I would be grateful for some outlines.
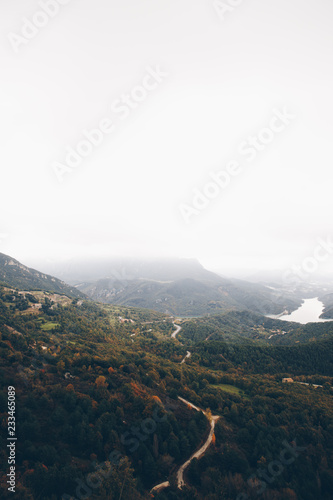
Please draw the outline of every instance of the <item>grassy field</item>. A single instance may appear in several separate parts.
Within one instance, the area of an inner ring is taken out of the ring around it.
[[[240,389],[234,386],[226,384],[220,384],[216,385],[212,385],[213,388],[223,390],[221,391],[227,392],[231,394],[243,395],[243,391]]]
[[[41,326],[41,329],[44,331],[50,331],[61,326],[58,323],[48,322]]]

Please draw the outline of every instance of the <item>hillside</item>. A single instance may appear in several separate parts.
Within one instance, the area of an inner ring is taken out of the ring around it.
[[[333,452],[331,389],[333,379],[332,340],[291,347],[257,345],[258,339],[251,338],[251,345],[223,341],[199,342],[187,340],[185,324],[176,339],[170,337],[175,328],[169,317],[154,311],[73,300],[48,292],[26,292],[0,287],[0,378],[4,387],[15,387],[16,396],[17,434],[20,445],[17,449],[16,476],[18,497],[22,500],[80,498],[76,485],[92,490],[90,478],[95,477],[98,483],[91,497],[99,500],[110,499],[149,500],[151,487],[169,479],[171,486],[153,496],[156,500],[221,499],[220,490],[229,492],[225,498],[235,498],[244,492],[251,495],[247,479],[258,470],[258,461],[270,461],[280,454],[283,440],[290,443],[294,440],[307,451],[298,458],[296,467],[286,470],[267,493],[276,500],[329,500],[332,480],[331,467]],[[218,416],[213,443],[199,461],[192,461],[185,475],[185,487],[180,491],[173,481],[178,469],[207,438],[209,423],[204,413],[192,409],[177,398],[182,398]],[[228,328],[238,325],[237,335],[241,336],[263,319],[259,315],[232,312],[210,320],[217,326]],[[6,481],[7,455],[4,451],[0,455],[1,466],[0,485],[2,498],[9,498]],[[7,395],[0,394],[0,419],[5,428],[7,415]],[[265,318],[265,328],[276,328],[281,322]],[[323,385],[317,389],[298,384],[297,381]],[[282,377],[293,377],[295,384],[282,384]],[[113,461],[112,473],[107,474],[107,460]],[[6,438],[0,437],[1,451],[6,449]],[[192,357],[184,358],[189,349]]]
[[[183,280],[167,283],[163,283],[155,281],[140,280],[122,281],[106,279],[91,283],[80,284],[78,288],[92,299],[105,303],[153,309],[161,312],[178,316],[200,316],[208,313],[211,311],[223,311],[231,308],[235,308],[237,304],[232,298],[226,294],[221,293],[218,286],[188,278]]]
[[[324,304],[325,306],[324,313],[320,316],[325,319],[329,319],[333,317],[333,293],[329,293],[322,296],[320,298]]]
[[[215,500],[236,498],[245,492],[251,498],[251,490],[247,479],[258,471],[258,462],[268,464],[281,453],[282,442],[295,440],[305,450],[268,490],[263,499],[288,500],[329,500],[331,491],[333,446],[331,390],[333,379],[332,352],[333,338],[292,347],[256,345],[261,340],[253,337],[248,344],[212,340],[206,342],[186,339],[186,319],[176,339],[170,337],[175,328],[169,317],[154,311],[73,300],[48,292],[26,292],[0,287],[0,377],[3,387],[15,387],[16,397],[17,434],[20,445],[17,449],[16,470],[17,494],[22,500],[80,498],[76,485],[92,490],[90,478],[95,477],[97,484],[91,497],[97,500],[110,499],[149,500],[151,487],[169,480],[171,486],[153,496],[157,500],[185,499]],[[233,312],[210,319],[216,328],[236,329],[239,338],[255,326],[275,329],[280,322],[246,312]],[[201,459],[192,461],[185,475],[185,487],[180,491],[173,479],[180,467],[207,438],[209,423],[204,414],[181,402],[178,396],[218,416],[212,444]],[[9,498],[5,473],[7,469],[6,438],[1,435],[1,464],[0,485],[2,498]],[[0,394],[0,419],[5,428],[7,415],[7,394]],[[315,389],[297,382],[320,384],[324,387]],[[295,384],[282,384],[283,377],[292,377]],[[107,460],[112,461],[112,473],[106,474],[109,466]],[[184,358],[189,349],[192,356]],[[207,321],[203,318],[191,321]]]
[[[11,257],[0,253],[0,282],[4,283],[11,287],[29,291],[34,290],[38,290],[54,292],[66,295],[70,297],[82,298],[86,296],[75,288],[68,285],[62,281],[52,276],[48,275],[27,267]]]
[[[195,318],[182,322],[182,330],[179,336],[179,340],[194,343],[203,341],[207,342],[224,341],[235,343],[245,343],[249,344],[257,343],[269,345],[293,345],[301,343],[313,342],[317,340],[327,340],[333,336],[333,321],[325,323],[310,323],[303,325],[297,323],[268,318],[259,314],[247,311],[231,311],[221,314],[208,317]]]
[[[75,260],[59,263],[43,263],[43,269],[74,285],[93,300],[105,303],[148,308],[164,313],[182,316],[197,316],[215,314],[232,309],[242,310],[246,309],[263,314],[278,314],[286,310],[291,311],[297,309],[301,303],[301,299],[290,294],[286,290],[280,291],[258,283],[252,283],[240,280],[227,279],[206,269],[195,259],[175,259],[166,259],[137,260],[131,259],[100,259],[92,261],[85,261]]]
[[[206,270],[198,261],[183,259],[175,259],[162,261],[107,261],[94,264],[71,263],[62,270],[62,277],[76,286],[79,290],[87,295],[93,300],[105,303],[129,306],[150,308],[164,313],[180,316],[197,316],[214,314],[233,309],[242,310],[246,309],[263,314],[278,314],[285,310],[291,311],[297,308],[301,302],[298,298],[294,298],[286,292],[280,293],[270,288],[260,284],[249,283],[239,280],[230,280]],[[56,265],[53,270],[58,270]]]

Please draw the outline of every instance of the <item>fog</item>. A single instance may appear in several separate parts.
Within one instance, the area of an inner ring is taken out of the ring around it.
[[[316,3],[309,0],[244,0],[225,11],[212,0],[139,0],[59,1],[53,11],[46,0],[2,0],[0,10],[2,79],[0,85],[1,181],[0,251],[31,265],[89,257],[178,257],[197,258],[209,269],[238,274],[303,265],[305,259],[314,258],[318,245],[332,236],[332,149],[331,142],[333,107],[332,92],[333,3],[327,0]],[[333,272],[333,250],[322,254],[315,272]]]

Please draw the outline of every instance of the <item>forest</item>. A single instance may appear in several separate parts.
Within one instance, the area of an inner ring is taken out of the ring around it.
[[[112,499],[178,499],[239,500],[259,498],[278,500],[330,500],[333,489],[333,479],[332,336],[290,345],[270,345],[242,336],[249,324],[238,328],[236,341],[221,338],[205,341],[205,326],[182,320],[182,330],[175,339],[171,339],[174,319],[154,311],[100,304],[43,291],[23,291],[2,286],[0,290],[1,376],[2,387],[14,386],[16,391],[17,447],[17,498],[51,500],[77,498]],[[180,401],[179,396],[211,414],[218,415],[212,444],[202,458],[193,460],[185,473],[186,486],[179,490],[176,481],[177,470],[206,439],[209,431],[209,418]],[[10,498],[6,482],[7,459],[6,434],[1,435],[1,498]],[[3,391],[0,398],[0,415],[3,431],[7,425],[7,392]],[[165,481],[170,481],[170,487],[159,492],[149,493],[154,486]],[[181,364],[187,350],[191,351],[191,357]],[[283,383],[282,378],[293,378],[294,383]],[[267,324],[264,328],[276,329],[277,324]],[[318,388],[297,383],[319,384]],[[278,457],[288,456],[285,465]],[[262,325],[253,321],[253,327],[260,329]]]

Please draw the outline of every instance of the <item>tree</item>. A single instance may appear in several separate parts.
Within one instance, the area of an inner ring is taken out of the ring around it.
[[[210,421],[208,422],[212,422],[212,413],[210,409],[208,408],[207,408],[205,413],[207,418]]]
[[[100,489],[100,494],[97,498],[101,500],[139,500],[142,498],[137,489],[137,483],[134,477],[134,471],[127,456],[123,458],[121,458],[120,462],[117,466],[113,466],[110,462],[106,462],[105,466],[105,470],[110,470],[110,474],[104,473],[107,477],[106,477]]]
[[[213,446],[216,446],[216,440],[215,433],[213,433],[212,438],[212,442]]]
[[[61,373],[65,370],[65,365],[64,360],[63,362],[62,360],[58,362],[57,365],[58,372]]]
[[[99,388],[107,388],[108,386],[108,382],[107,384],[106,379],[104,376],[100,376],[96,378],[95,383],[98,389]]]

